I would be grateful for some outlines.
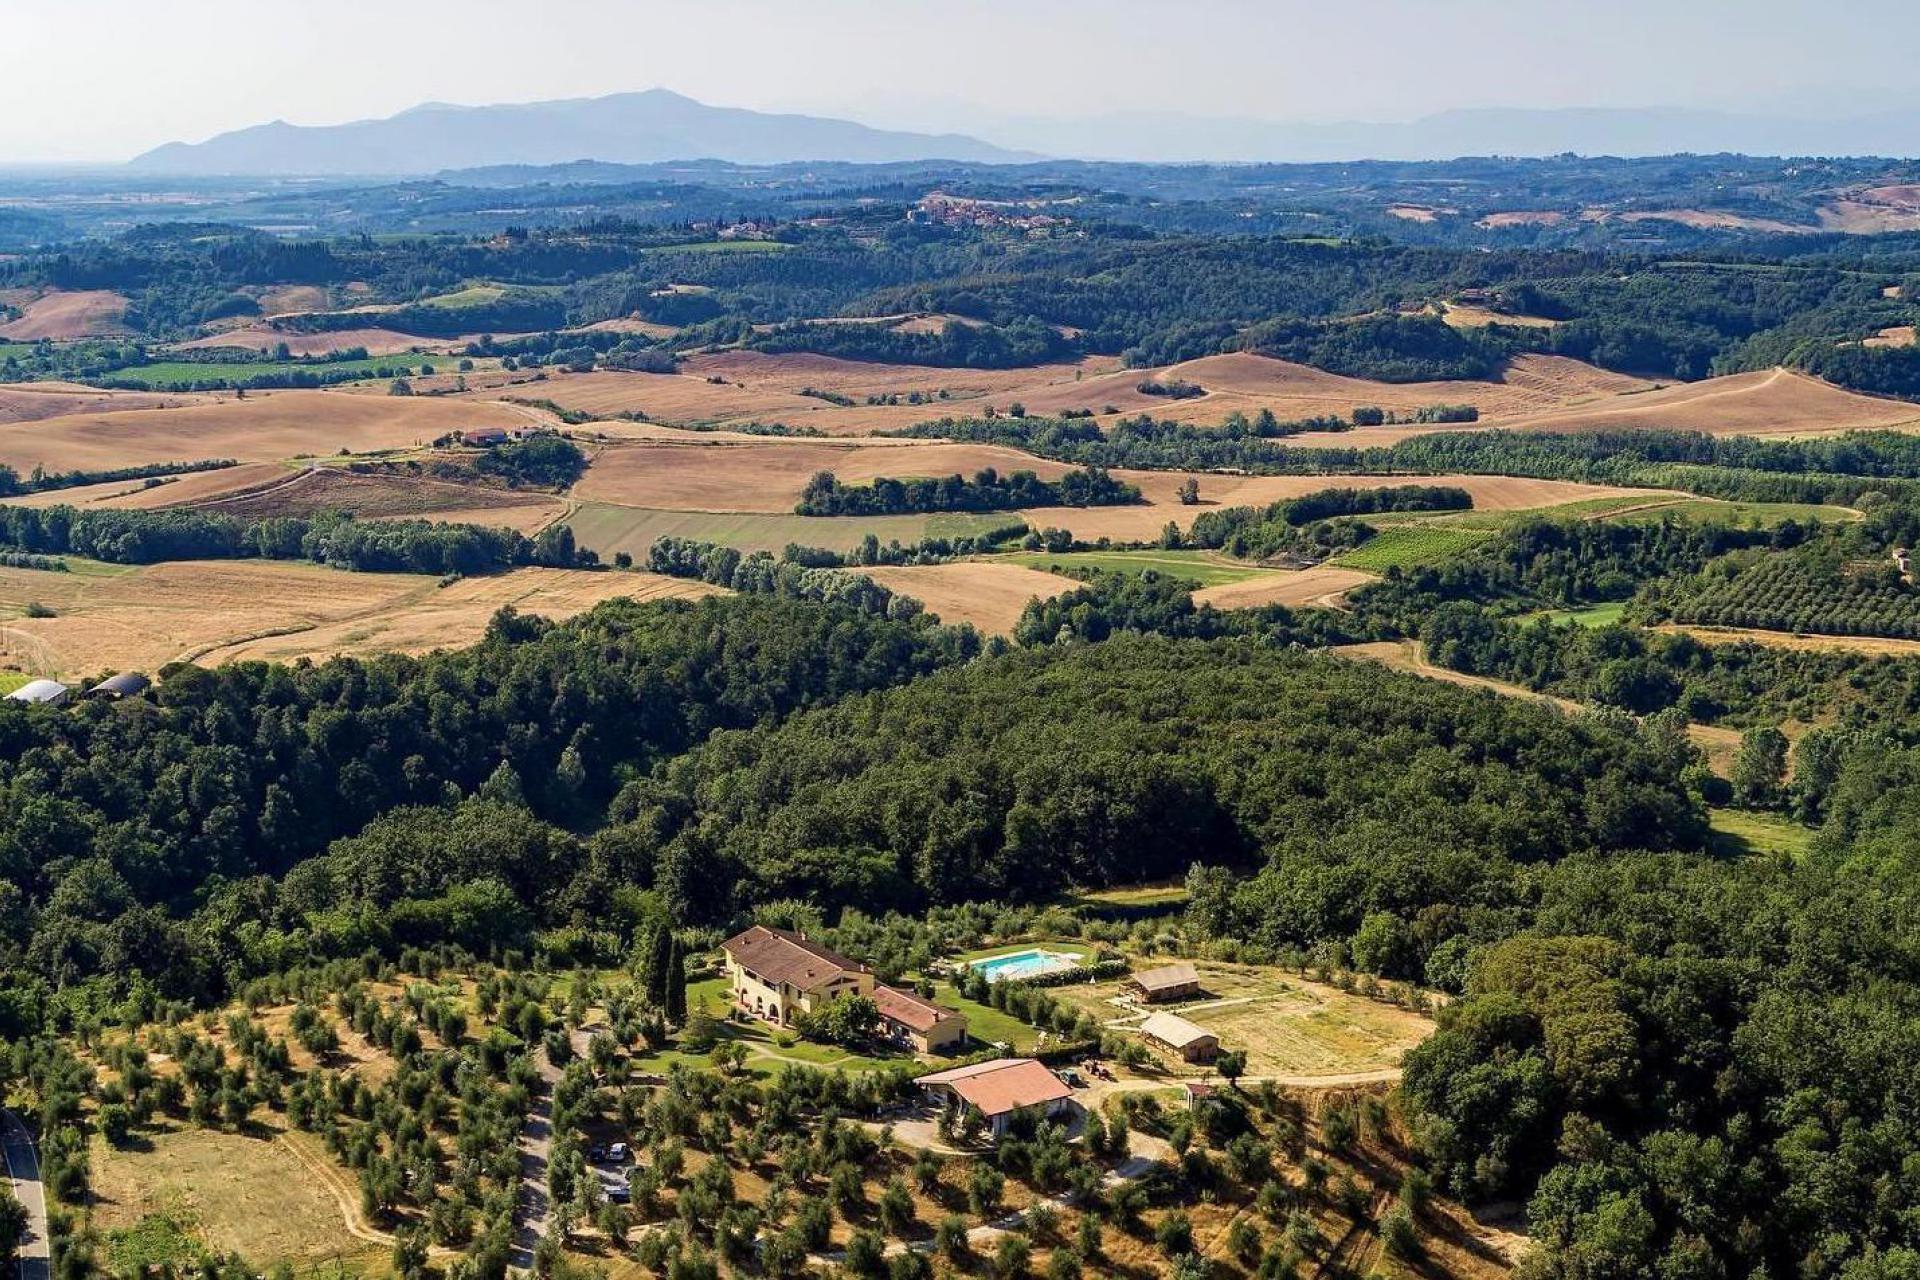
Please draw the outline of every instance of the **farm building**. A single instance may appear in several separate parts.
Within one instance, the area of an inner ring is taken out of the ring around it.
[[[1189,961],[1137,973],[1130,979],[1128,986],[1138,998],[1150,1003],[1191,998],[1201,993],[1200,979],[1195,965]]]
[[[755,925],[723,944],[730,989],[737,1006],[755,1017],[784,1026],[791,1025],[796,1014],[815,1011],[834,997],[853,994],[871,995],[875,983],[870,969],[792,932]]]
[[[877,983],[871,993],[880,1013],[882,1030],[887,1038],[921,1053],[954,1054],[966,1043],[968,1024],[964,1015],[912,993]]]
[[[920,1077],[917,1082],[929,1099],[942,1106],[957,1101],[971,1105],[985,1115],[992,1137],[1003,1136],[1014,1117],[1022,1112],[1043,1116],[1054,1116],[1069,1107],[1072,1090],[1061,1078],[1035,1058],[999,1059]]]
[[[147,690],[151,684],[150,679],[140,673],[122,672],[106,679],[87,690],[87,697],[115,700],[137,696]]]
[[[1149,1016],[1139,1029],[1143,1037],[1188,1062],[1209,1062],[1219,1051],[1219,1036],[1175,1014],[1161,1012]]]
[[[471,446],[490,446],[506,443],[510,437],[506,429],[498,427],[465,429],[460,434],[461,443]]]
[[[33,680],[6,695],[8,700],[25,703],[58,706],[66,701],[70,692],[69,687],[56,681],[42,678]]]
[[[723,944],[730,987],[736,1006],[760,1019],[786,1026],[799,1014],[813,1012],[832,999],[850,995],[864,995],[874,1000],[880,1014],[880,1034],[890,1041],[922,1053],[950,1052],[966,1042],[967,1024],[964,1015],[905,991],[877,983],[869,968],[793,932],[756,925]]]

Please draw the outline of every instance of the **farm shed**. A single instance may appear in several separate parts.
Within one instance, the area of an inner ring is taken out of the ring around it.
[[[56,681],[42,678],[33,680],[6,695],[9,701],[56,706],[66,702],[70,692],[69,687]]]
[[[149,678],[137,672],[123,672],[108,678],[90,688],[86,695],[91,698],[119,699],[137,696],[147,690],[151,685]]]
[[[1217,1035],[1177,1015],[1162,1012],[1151,1015],[1140,1027],[1141,1035],[1187,1062],[1209,1062],[1219,1052],[1219,1040]]]
[[[1129,987],[1141,1000],[1151,1003],[1190,998],[1201,993],[1200,980],[1196,966],[1189,961],[1137,973],[1129,981]]]

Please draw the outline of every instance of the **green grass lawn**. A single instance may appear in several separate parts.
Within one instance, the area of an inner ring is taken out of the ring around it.
[[[1620,623],[1627,605],[1624,601],[1599,604],[1585,609],[1547,611],[1537,616],[1543,616],[1556,623],[1571,622],[1587,627],[1596,628]]]
[[[1021,552],[1005,557],[1011,562],[1047,571],[1088,570],[1140,574],[1152,570],[1167,576],[1200,582],[1203,587],[1237,582],[1266,575],[1272,571],[1249,565],[1240,565],[1207,551],[1157,550],[1061,553]]]
[[[489,284],[473,284],[456,291],[424,299],[414,305],[437,309],[455,309],[485,305],[497,301],[506,294],[507,290],[501,286]]]
[[[1412,568],[1436,565],[1470,550],[1496,533],[1494,529],[1462,524],[1440,524],[1428,522],[1386,527],[1358,548],[1338,556],[1331,562],[1345,568],[1381,572],[1391,567]]]
[[[963,1013],[967,1019],[967,1031],[972,1040],[981,1044],[1003,1042],[1010,1044],[1016,1054],[1030,1051],[1038,1039],[1036,1030],[1008,1014],[967,998],[950,981],[936,983],[934,998],[936,1002]]]
[[[1784,854],[1795,859],[1804,856],[1810,849],[1815,831],[1779,814],[1721,808],[1709,811],[1711,831],[1710,844],[1712,851],[1723,856]]]

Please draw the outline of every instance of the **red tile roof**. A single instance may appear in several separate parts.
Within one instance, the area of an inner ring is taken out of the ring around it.
[[[867,971],[864,966],[791,932],[756,925],[724,943],[723,950],[740,966],[771,985],[788,984],[802,991],[813,991],[843,977]]]
[[[925,1034],[931,1032],[944,1020],[958,1016],[957,1011],[944,1007],[906,991],[878,983],[872,991],[872,997],[883,1018],[906,1026],[913,1031]]]
[[[920,1077],[919,1084],[946,1085],[989,1118],[1025,1108],[1039,1106],[1070,1097],[1072,1092],[1065,1082],[1037,1059],[1001,1059]]]

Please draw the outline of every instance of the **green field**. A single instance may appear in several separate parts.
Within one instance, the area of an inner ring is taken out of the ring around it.
[[[1710,810],[1710,849],[1723,856],[1783,854],[1795,858],[1803,856],[1810,850],[1815,831],[1779,814],[1720,808]]]
[[[656,538],[671,536],[706,541],[741,549],[777,551],[792,543],[844,552],[856,549],[869,532],[885,543],[897,540],[908,545],[929,537],[979,536],[1019,522],[1004,515],[959,513],[864,517],[813,517],[752,513],[715,513],[650,509],[603,503],[582,503],[566,520],[580,544],[599,552],[603,559],[625,550],[641,561]]]
[[[1411,568],[1435,565],[1468,551],[1495,534],[1495,529],[1465,524],[1439,524],[1427,522],[1389,526],[1354,550],[1338,556],[1331,562],[1345,568],[1380,572],[1392,567]]]
[[[1556,623],[1573,622],[1585,627],[1596,628],[1620,623],[1627,605],[1625,600],[1600,604],[1579,610],[1554,610],[1538,615]]]
[[[1211,552],[1178,550],[1143,550],[1133,551],[1048,553],[1017,553],[1004,557],[1010,562],[1051,572],[1093,571],[1138,574],[1153,570],[1168,576],[1199,582],[1202,587],[1237,582],[1265,575],[1271,571],[1251,565],[1238,564]]]
[[[1620,518],[1628,520],[1655,520],[1669,516],[1679,519],[1704,523],[1725,523],[1739,526],[1769,528],[1790,520],[1805,524],[1814,520],[1830,523],[1846,523],[1861,519],[1861,512],[1838,506],[1786,503],[1728,502],[1703,499],[1693,499],[1654,509],[1628,513]]]

